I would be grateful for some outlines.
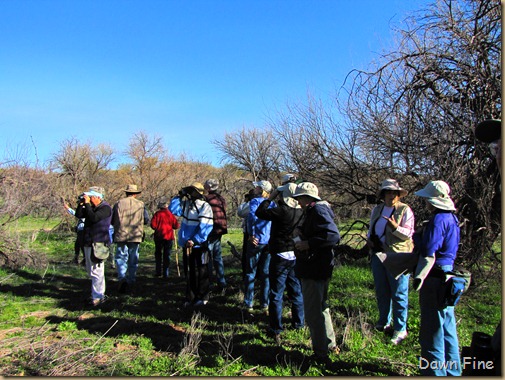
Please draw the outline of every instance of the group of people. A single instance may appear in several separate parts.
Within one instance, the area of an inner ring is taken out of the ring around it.
[[[75,262],[79,263],[80,249],[84,251],[84,262],[87,272],[91,279],[91,305],[96,306],[104,302],[106,289],[104,260],[97,257],[99,251],[104,250],[111,252],[112,266],[116,269],[120,292],[126,293],[131,291],[135,282],[139,259],[139,246],[144,238],[144,225],[149,224],[150,218],[143,202],[136,198],[141,192],[136,185],[128,185],[124,190],[125,196],[112,206],[105,201],[103,188],[94,186],[79,196],[77,206],[75,210],[64,204],[68,212],[78,218],[78,223],[76,227],[77,237],[75,245]],[[112,247],[115,242],[115,253]]]
[[[328,289],[335,262],[335,248],[341,238],[329,203],[321,199],[316,185],[309,182],[298,182],[293,174],[286,174],[276,189],[266,180],[253,182],[253,188],[245,196],[245,202],[238,207],[238,215],[243,218],[243,308],[245,313],[253,313],[255,281],[261,282],[256,306],[268,316],[270,333],[279,345],[284,327],[282,321],[283,301],[285,291],[291,306],[291,325],[296,329],[308,325],[315,359],[326,361],[330,352],[338,352],[328,302]],[[419,291],[421,319],[420,333],[421,357],[430,364],[421,369],[422,375],[461,375],[461,368],[454,306],[442,304],[445,291],[445,274],[453,269],[460,239],[460,231],[449,185],[442,180],[431,181],[414,195],[424,198],[431,215],[430,220],[420,231],[416,231],[414,212],[402,199],[409,194],[396,180],[389,178],[380,183],[378,195],[382,202],[372,209],[367,240],[379,314],[375,329],[391,335],[392,344],[398,344],[407,338],[409,273],[413,273],[415,290]],[[87,272],[91,279],[91,303],[96,306],[105,300],[105,283],[103,262],[93,257],[96,244],[109,245],[116,242],[115,262],[121,291],[126,292],[133,287],[138,263],[138,247],[143,238],[143,226],[149,224],[154,230],[156,275],[167,278],[169,274],[170,254],[176,237],[174,231],[178,229],[178,243],[183,249],[184,273],[187,279],[187,299],[185,306],[199,307],[209,303],[211,277],[214,267],[217,286],[222,290],[226,289],[221,243],[222,235],[227,233],[226,201],[218,192],[219,180],[209,179],[203,184],[196,182],[180,190],[178,195],[169,200],[162,199],[151,221],[142,201],[135,198],[140,192],[135,185],[127,185],[124,196],[112,208],[104,199],[103,189],[94,187],[82,194],[75,215],[82,225],[82,238]],[[111,240],[110,225],[115,231]],[[80,253],[76,249],[76,261]]]
[[[410,272],[414,267],[414,288],[420,292],[419,297],[421,317],[420,333],[421,358],[431,365],[420,368],[423,375],[461,375],[461,368],[454,306],[444,305],[445,288],[445,273],[453,270],[460,239],[460,230],[458,220],[454,213],[456,209],[450,195],[450,186],[443,181],[431,181],[414,195],[424,198],[431,215],[429,222],[419,232],[415,231],[414,214],[409,206],[401,200],[409,193],[393,179],[387,179],[381,183],[378,196],[384,201],[372,210],[367,242],[370,249],[370,257],[379,315],[375,328],[380,331],[392,334],[392,344],[398,344],[407,337],[408,295]]]
[[[130,184],[124,190],[125,196],[112,206],[105,201],[103,188],[94,186],[79,196],[75,211],[64,202],[65,209],[77,218],[75,252],[74,260],[78,264],[81,249],[84,254],[84,263],[92,282],[91,303],[94,307],[105,301],[104,260],[94,256],[102,246],[110,249],[113,268],[117,269],[118,291],[122,293],[131,293],[134,288],[139,261],[139,247],[145,236],[144,226],[150,225],[154,232],[153,236],[155,245],[155,275],[167,279],[169,274],[171,252],[176,241],[175,230],[179,229],[179,242],[185,249],[184,263],[185,273],[188,278],[188,303],[199,305],[207,302],[209,290],[208,273],[212,273],[212,263],[215,267],[218,285],[223,288],[226,286],[221,251],[221,236],[227,233],[226,201],[217,191],[218,183],[217,179],[209,179],[205,184],[208,193],[204,196],[204,186],[198,183],[182,189],[179,195],[170,201],[162,198],[158,204],[158,209],[151,220],[143,202],[137,198],[141,192],[136,185]],[[181,216],[182,222],[178,220],[176,216]],[[200,260],[195,259],[201,252]]]

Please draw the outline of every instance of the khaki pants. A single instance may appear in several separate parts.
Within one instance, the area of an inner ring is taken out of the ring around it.
[[[302,292],[304,305],[305,321],[309,328],[312,342],[312,346],[315,354],[319,356],[327,356],[329,350],[336,346],[336,341],[331,318],[327,301],[327,297],[330,278],[323,280],[301,279],[302,287]]]
[[[92,247],[88,246],[85,246],[84,249],[86,268],[87,272],[91,279],[91,299],[100,299],[104,298],[106,285],[105,284],[105,266],[104,262],[99,263],[95,263],[91,261],[91,255]]]

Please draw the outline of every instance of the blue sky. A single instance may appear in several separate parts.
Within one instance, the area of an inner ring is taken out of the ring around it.
[[[185,152],[194,158],[219,165],[219,154],[210,142],[243,127],[263,128],[268,115],[290,102],[303,101],[309,92],[323,99],[330,97],[353,68],[366,68],[379,53],[393,44],[392,27],[399,24],[409,13],[424,6],[425,1],[389,0],[130,0],[0,0],[0,134],[5,156],[24,149],[30,162],[42,164],[58,151],[61,142],[71,137],[94,144],[108,143],[119,152],[124,151],[133,135],[142,130],[149,134],[162,136],[169,153],[175,155]]]

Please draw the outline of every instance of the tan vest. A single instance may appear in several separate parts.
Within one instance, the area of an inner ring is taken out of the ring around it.
[[[120,199],[116,204],[113,217],[114,235],[114,241],[119,243],[128,242],[142,242],[144,223],[144,203],[131,196]]]
[[[412,238],[408,238],[407,240],[403,240],[397,236],[393,234],[393,229],[386,224],[385,235],[385,242],[387,246],[386,252],[412,252],[414,247]],[[395,207],[392,217],[394,221],[399,225],[405,213],[409,206],[399,201],[394,207]],[[370,226],[374,225],[376,220],[381,216],[384,204],[375,207],[372,213],[370,222]]]

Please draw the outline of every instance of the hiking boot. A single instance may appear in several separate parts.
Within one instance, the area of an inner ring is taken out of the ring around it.
[[[401,342],[406,338],[408,334],[406,330],[402,331],[394,331],[391,341],[394,345],[398,345]]]

